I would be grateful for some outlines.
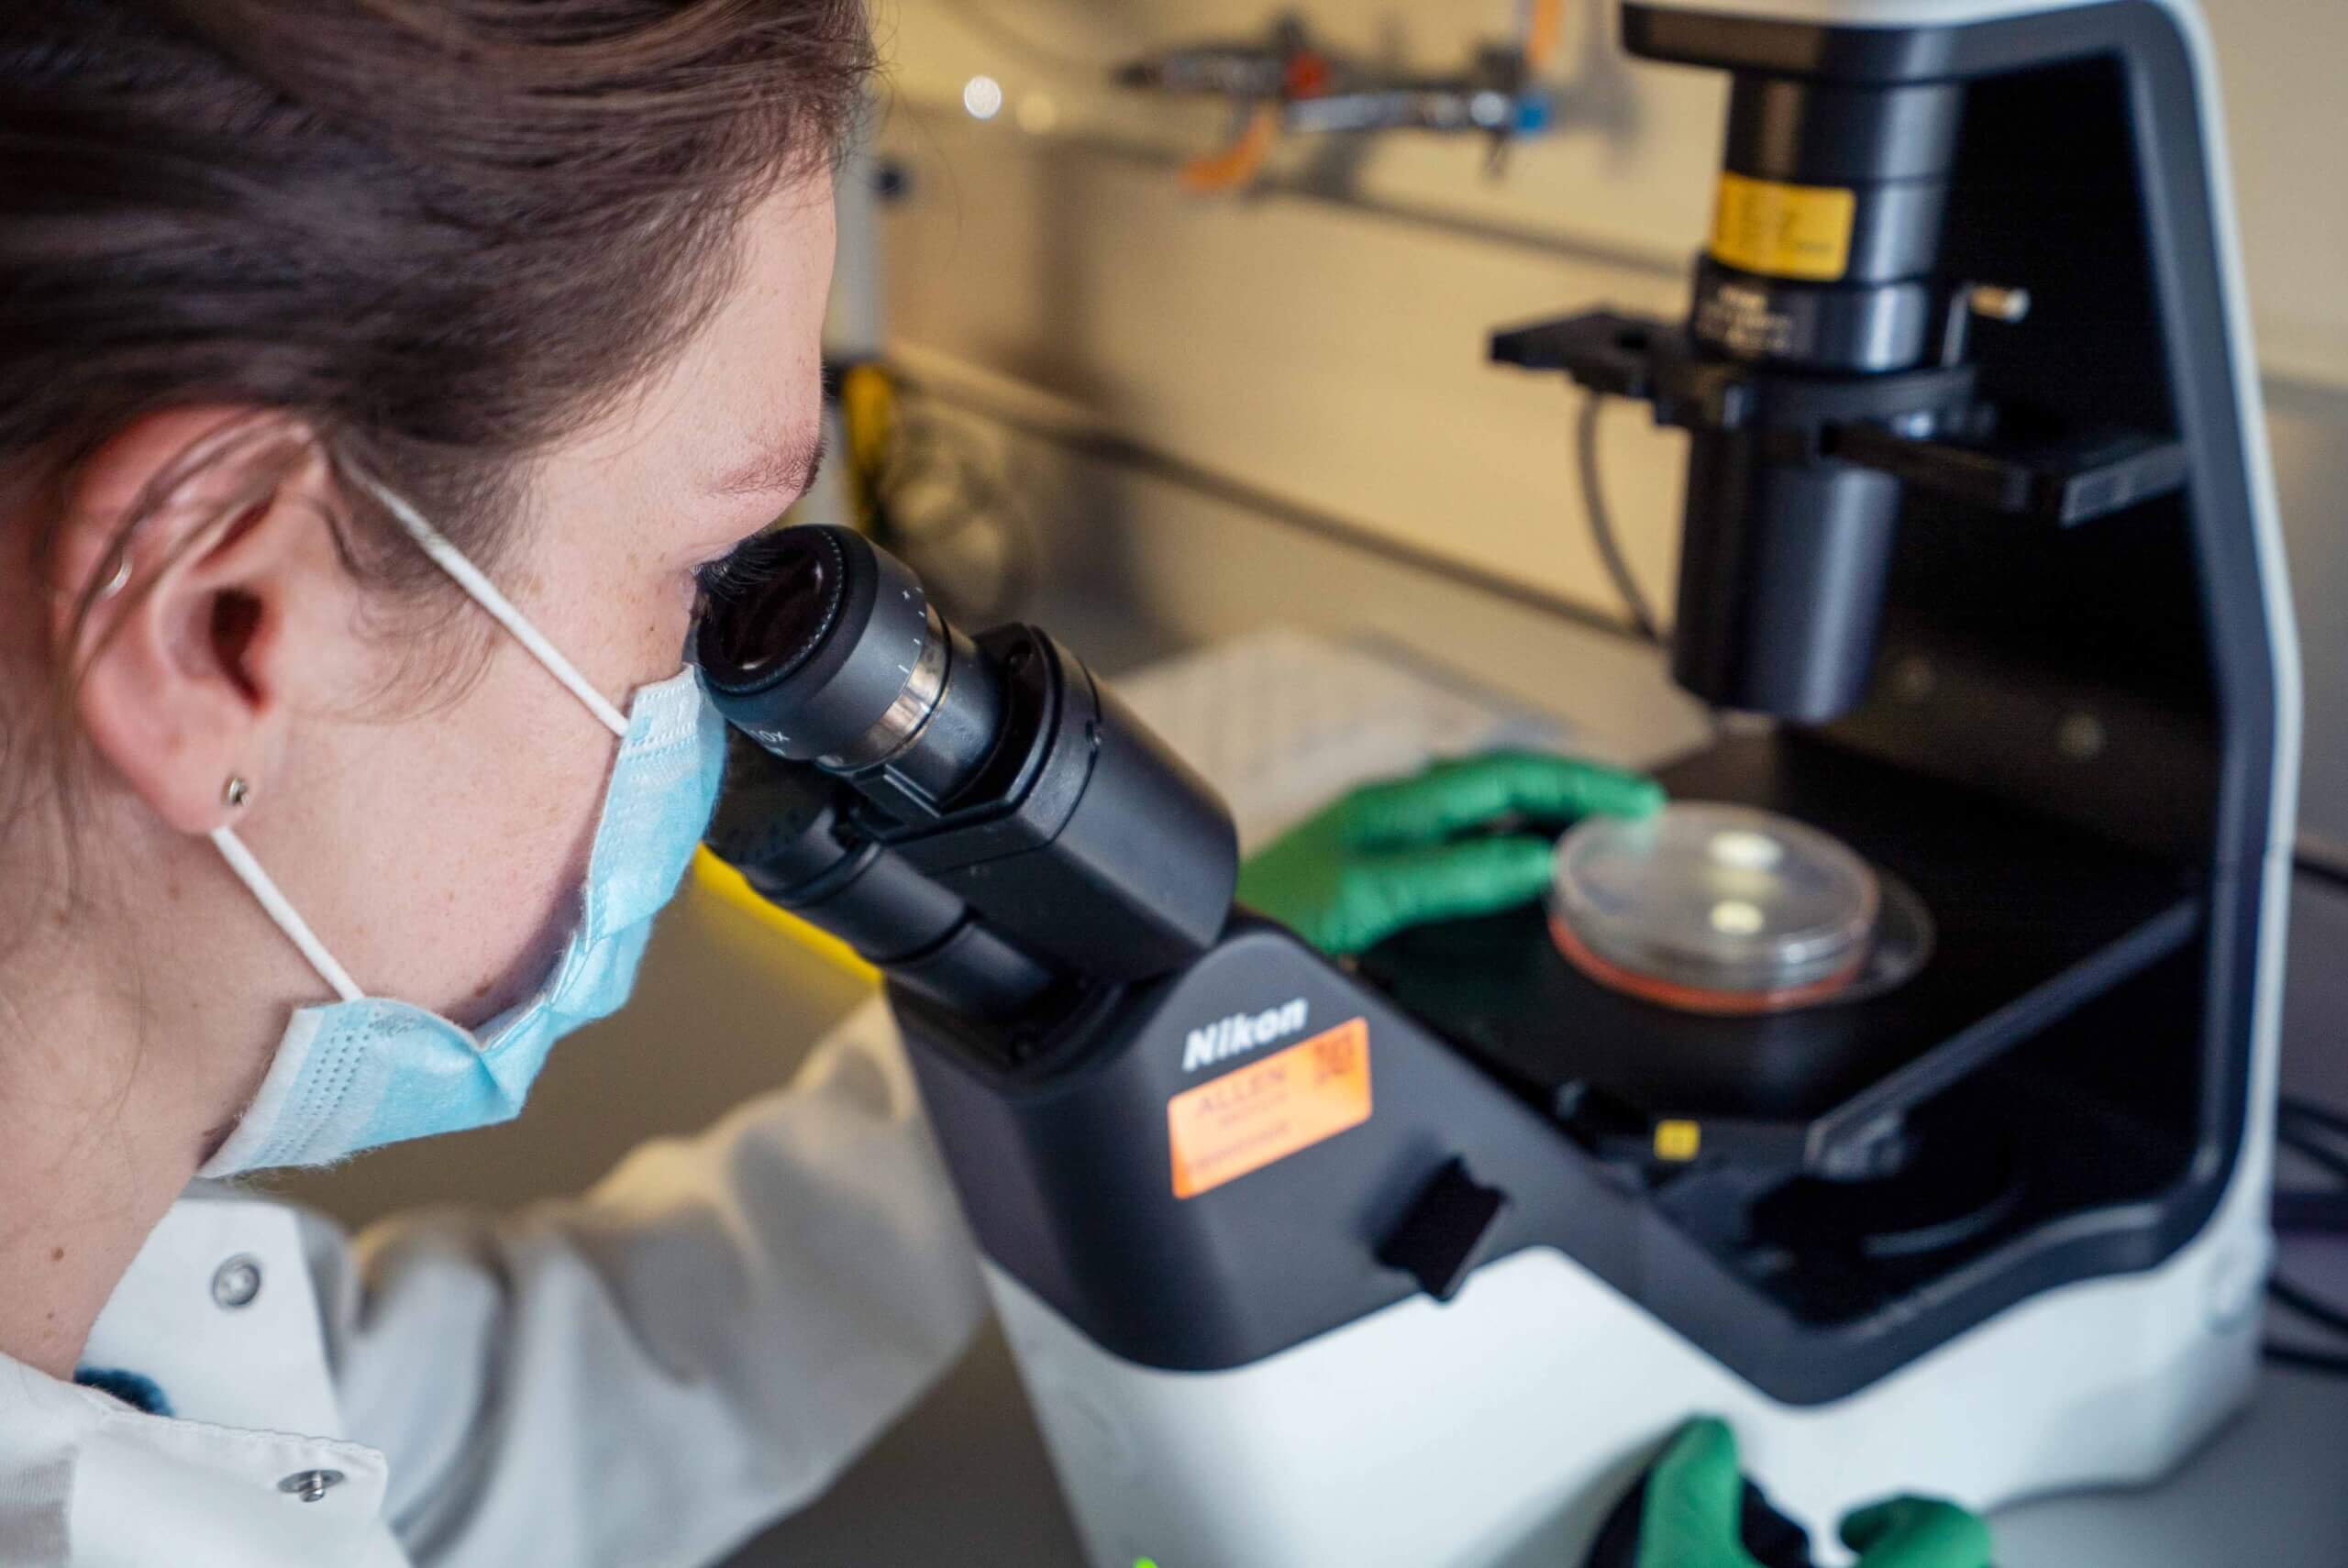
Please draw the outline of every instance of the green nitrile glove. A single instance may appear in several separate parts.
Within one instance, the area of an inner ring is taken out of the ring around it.
[[[1665,793],[1652,779],[1599,765],[1542,753],[1505,752],[1434,764],[1415,777],[1362,786],[1246,859],[1236,890],[1240,902],[1290,927],[1317,948],[1333,955],[1353,955],[1412,924],[1491,913],[1533,900],[1549,885],[1553,835],[1531,834],[1459,838],[1456,836],[1516,818],[1558,826],[1591,813],[1644,818],[1661,807]]]
[[[1733,1435],[1722,1421],[1701,1418],[1683,1427],[1648,1475],[1636,1568],[1757,1568],[1740,1537],[1744,1486]],[[1856,1510],[1844,1520],[1840,1532],[1845,1544],[1860,1553],[1858,1568],[1989,1568],[1990,1535],[1980,1519],[1947,1502],[1904,1497]]]
[[[1845,1545],[1861,1554],[1862,1568],[1988,1568],[1991,1540],[1987,1525],[1974,1515],[1946,1501],[1904,1496],[1854,1511],[1842,1521],[1839,1533]]]

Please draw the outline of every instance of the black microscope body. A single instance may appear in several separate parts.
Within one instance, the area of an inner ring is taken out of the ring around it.
[[[710,617],[700,658],[743,736],[713,844],[770,899],[845,938],[882,969],[943,1151],[987,1257],[1115,1357],[1182,1373],[1246,1366],[1423,1292],[1447,1300],[1479,1265],[1534,1247],[1557,1248],[1774,1401],[1812,1407],[1849,1396],[2034,1294],[2158,1265],[2207,1225],[2245,1148],[2284,696],[2244,403],[2195,69],[2164,6],[2123,0],[1962,26],[1863,28],[1696,14],[1628,0],[1623,26],[1632,53],[1730,73],[1722,215],[1684,322],[1590,314],[1498,334],[1494,357],[1651,403],[1690,444],[1673,673],[1717,708],[1770,716],[1660,770],[1672,796],[1762,805],[1833,833],[1922,898],[1937,944],[1916,976],[1884,995],[1757,1018],[1684,1013],[1600,987],[1560,956],[1537,910],[1418,930],[1340,966],[1231,902],[1237,852],[1222,806],[1065,648],[1024,625],[966,639],[939,621],[909,575],[852,534],[784,529],[767,583]],[[1304,1097],[1258,1146],[1181,1145],[1225,1075],[1233,1091]]]

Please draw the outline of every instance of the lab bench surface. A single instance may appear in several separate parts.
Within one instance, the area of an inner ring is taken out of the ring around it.
[[[887,1568],[948,1562],[958,1568],[1086,1568],[1001,1333],[991,1325],[954,1372],[814,1507],[760,1537],[734,1559],[730,1568],[803,1568],[809,1564]],[[2174,1475],[2148,1489],[2043,1498],[2002,1511],[1994,1521],[1999,1568],[2198,1568],[2249,1563],[2263,1568],[2339,1568],[2348,1562],[2348,1379],[2268,1368],[2253,1404]],[[2304,883],[2296,896],[2285,1024],[2287,1086],[2338,1104],[2348,1104],[2348,982],[2334,955],[2348,950],[2348,896]],[[2295,1243],[2285,1252],[2289,1269],[2334,1297],[2348,1293],[2348,1243],[2322,1249]],[[1195,1564],[1195,1568],[1315,1568],[1310,1564]]]

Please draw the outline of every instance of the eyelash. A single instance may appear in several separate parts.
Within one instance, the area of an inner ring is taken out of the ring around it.
[[[770,528],[738,542],[725,556],[694,569],[698,602],[703,605],[714,600],[725,600],[744,591],[764,580],[770,568],[771,547],[776,531]]]

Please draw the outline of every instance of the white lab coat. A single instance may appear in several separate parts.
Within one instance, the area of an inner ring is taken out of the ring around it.
[[[96,1324],[83,1363],[150,1377],[173,1409],[165,1419],[0,1357],[0,1564],[7,1568],[676,1568],[703,1563],[814,1495],[956,1357],[982,1312],[973,1253],[922,1121],[891,1021],[876,1000],[836,1032],[787,1092],[749,1104],[700,1139],[647,1145],[587,1196],[503,1216],[455,1211],[393,1220],[351,1240],[320,1218],[218,1188],[193,1188],[157,1229]]]

